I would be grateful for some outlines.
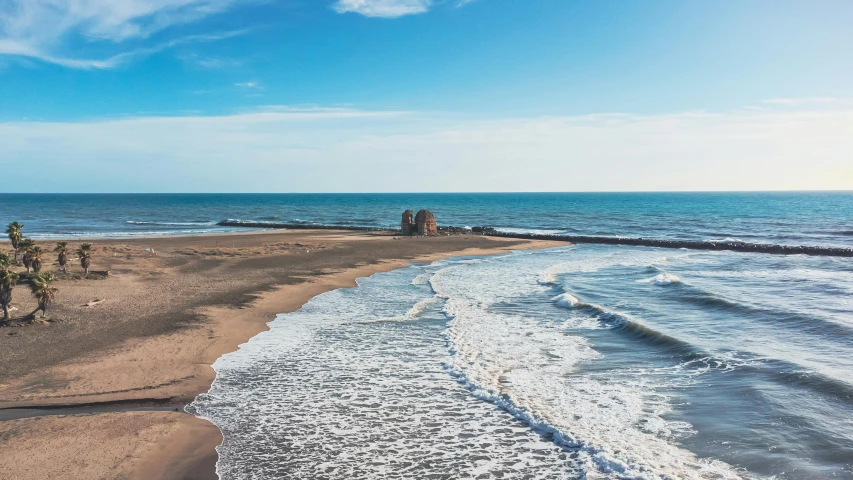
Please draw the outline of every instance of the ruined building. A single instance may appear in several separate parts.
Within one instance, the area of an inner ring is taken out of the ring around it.
[[[405,236],[410,236],[417,233],[417,227],[413,220],[413,210],[407,210],[402,214],[401,229],[401,234]]]
[[[438,236],[438,227],[434,215],[427,210],[420,210],[412,221],[412,210],[408,210],[403,213],[401,225],[401,234],[408,236],[416,235],[423,236]]]
[[[438,235],[437,223],[433,214],[427,210],[420,210],[415,217],[415,223],[416,221],[418,235],[425,236],[434,236]]]

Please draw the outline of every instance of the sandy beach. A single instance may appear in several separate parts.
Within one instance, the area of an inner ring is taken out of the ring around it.
[[[222,439],[217,428],[207,422],[182,412],[182,406],[208,389],[215,376],[211,363],[265,329],[276,314],[295,311],[313,296],[332,289],[355,286],[355,279],[404,266],[409,262],[423,262],[449,256],[486,255],[521,249],[552,247],[558,243],[465,236],[425,238],[398,238],[388,234],[335,231],[280,231],[238,234],[93,241],[96,247],[90,278],[57,280],[58,296],[44,323],[0,328],[0,450],[0,470],[9,479],[77,478],[202,479],[215,478],[216,447]],[[36,306],[24,286],[14,290],[12,317],[31,312]],[[52,254],[44,270],[53,270]],[[71,264],[70,273],[79,272],[80,266]]]

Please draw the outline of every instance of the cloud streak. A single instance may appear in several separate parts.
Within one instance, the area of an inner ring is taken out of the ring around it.
[[[338,13],[356,13],[367,17],[388,18],[395,18],[407,15],[426,13],[432,5],[432,0],[338,0],[333,7]]]
[[[86,69],[102,69],[113,68],[132,58],[148,55],[188,42],[209,41],[230,37],[232,33],[222,34],[189,36],[160,43],[144,48],[122,46],[132,40],[142,40],[171,27],[196,21],[208,16],[225,11],[234,4],[233,0],[0,0],[0,55],[21,56],[71,68]],[[104,58],[88,59],[63,53],[63,45],[70,39],[82,40],[89,44],[106,43],[117,47],[121,52]]]
[[[145,45],[152,37],[175,27],[192,23],[239,6],[264,3],[271,0],[120,0],[0,0],[0,55],[24,57],[73,69],[112,69],[135,59],[151,55],[184,43],[219,40],[232,36],[228,34],[178,37],[172,40]],[[434,0],[338,0],[331,7],[339,13],[354,13],[369,17],[392,18],[428,12]],[[196,64],[205,68],[222,68],[227,62],[215,59],[197,59]],[[110,50],[113,54],[85,55],[80,52],[93,49],[99,51]]]
[[[785,108],[717,113],[691,112],[660,115],[611,114],[555,117],[481,119],[431,113],[368,111],[335,108],[269,106],[259,111],[223,116],[147,117],[87,122],[0,122],[0,166],[9,178],[25,178],[35,168],[52,174],[41,177],[39,187],[47,191],[400,191],[401,187],[413,191],[620,191],[655,190],[853,189],[853,167],[849,152],[853,150],[853,108],[843,104],[839,108],[814,110]],[[14,182],[2,186],[7,191],[16,191]]]

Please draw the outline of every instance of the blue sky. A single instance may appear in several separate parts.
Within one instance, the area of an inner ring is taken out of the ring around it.
[[[0,167],[24,176],[26,161],[69,170],[65,178],[46,179],[41,188],[50,191],[393,191],[427,161],[444,167],[443,173],[408,183],[418,190],[660,190],[853,188],[851,145],[853,134],[853,1],[731,1],[701,2],[458,0],[0,0],[0,146]],[[748,175],[739,179],[722,171],[730,162]],[[67,166],[83,164],[86,175]],[[520,165],[539,165],[538,173]]]

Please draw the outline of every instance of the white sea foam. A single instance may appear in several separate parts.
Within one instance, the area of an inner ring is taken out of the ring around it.
[[[579,305],[580,303],[579,299],[569,293],[563,293],[552,298],[555,304],[561,307],[568,308],[573,308]]]
[[[655,250],[625,249],[614,250],[595,246],[585,247],[583,255],[561,255],[572,259],[549,264],[538,273],[537,279],[538,283],[545,285],[557,284],[560,276],[574,274],[595,272],[616,267],[643,266],[666,262],[668,258]],[[566,250],[563,252],[576,251],[580,250]]]
[[[171,236],[180,235],[196,235],[227,232],[232,230],[225,228],[211,228],[209,229],[195,229],[160,231],[147,231],[129,232],[125,231],[119,232],[89,232],[63,233],[45,233],[33,234],[31,237],[38,240],[45,240],[71,238],[113,238],[117,239],[128,238],[151,237]]]
[[[472,269],[450,266],[433,277],[433,290],[447,298],[445,311],[451,318],[447,334],[453,354],[447,368],[478,397],[496,404],[538,431],[553,436],[555,443],[578,450],[579,461],[587,477],[645,478],[737,478],[737,472],[721,462],[699,459],[674,443],[673,439],[691,434],[693,428],[685,422],[665,420],[665,416],[671,409],[669,396],[659,392],[655,376],[625,372],[602,376],[581,373],[579,367],[602,357],[584,337],[569,334],[562,323],[544,324],[540,318],[502,313],[497,306],[534,290],[547,288],[537,282],[536,265],[514,263],[511,257]],[[592,269],[623,260],[611,258],[593,265],[582,260],[562,263],[559,270]],[[569,305],[577,305],[577,299],[564,293],[553,300],[564,300]],[[514,278],[515,282],[504,282],[504,278]]]
[[[411,282],[412,285],[425,285],[429,284],[430,277],[432,276],[432,273],[426,272],[427,273],[422,273],[416,276]]]
[[[637,264],[654,256],[618,253],[602,261],[583,251],[567,251],[560,254],[518,254],[465,261],[443,260],[426,267],[384,273],[359,282],[359,288],[334,291],[318,296],[297,312],[279,317],[267,331],[215,363],[217,378],[209,394],[200,397],[191,407],[223,429],[225,440],[219,451],[221,478],[419,478],[429,476],[456,478],[693,478],[738,478],[738,473],[719,461],[699,459],[678,445],[678,440],[694,434],[690,423],[668,419],[673,400],[662,386],[676,376],[689,378],[714,368],[710,357],[661,369],[638,365],[605,373],[586,368],[606,359],[581,332],[617,325],[604,308],[554,310],[547,299],[577,307],[580,301],[567,290],[553,298],[553,286],[540,284],[541,273],[560,263],[555,272],[596,271],[623,263]],[[534,298],[541,302],[543,314],[526,315]],[[446,328],[436,315],[440,308],[447,316]]]
[[[545,229],[519,228],[500,227],[495,229],[500,232],[516,234],[543,235],[557,235],[565,233],[563,230]]]
[[[314,298],[298,312],[280,316],[268,330],[214,364],[218,376],[209,394],[200,396],[190,409],[214,422],[223,432],[225,440],[219,450],[218,472],[221,478],[303,478],[326,479],[351,478],[479,478],[501,472],[505,478],[567,479],[584,475],[577,461],[512,417],[470,394],[443,369],[442,360],[448,358],[440,322],[370,322],[374,319],[404,316],[421,306],[418,316],[432,309],[432,303],[443,301],[422,285],[411,285],[416,269],[381,274],[359,281],[359,288],[331,291]]]
[[[732,237],[725,237],[723,238],[708,238],[704,239],[705,242],[720,243],[748,243],[741,239],[736,238]]]
[[[409,309],[405,315],[405,319],[416,319],[424,310],[430,306],[435,304],[441,300],[441,297],[433,296],[420,301],[414,305],[411,309]]]
[[[648,283],[662,286],[674,284],[678,283],[682,283],[682,281],[677,275],[665,272],[648,279],[638,280],[638,283]]]
[[[129,220],[124,223],[138,225],[166,226],[213,226],[217,223],[212,221],[200,222],[174,222],[140,221],[131,221]]]

